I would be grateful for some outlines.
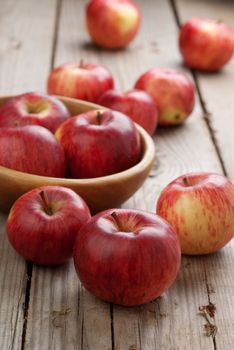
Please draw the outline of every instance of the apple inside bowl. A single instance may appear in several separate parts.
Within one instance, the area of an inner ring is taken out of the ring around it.
[[[64,186],[72,189],[77,193],[82,196],[87,203],[93,213],[109,208],[118,207],[135,193],[141,186],[148,176],[153,164],[155,157],[155,146],[150,136],[143,128],[136,124],[141,137],[142,153],[140,161],[132,167],[124,171],[111,175],[96,178],[82,179],[58,178],[34,175],[0,166],[0,210],[6,212],[8,211],[15,200],[24,193],[36,187],[47,185],[55,185]],[[88,102],[64,97],[58,97],[68,108],[72,116],[96,109],[101,109],[106,110],[105,108]],[[8,97],[0,97],[0,106],[10,98]]]

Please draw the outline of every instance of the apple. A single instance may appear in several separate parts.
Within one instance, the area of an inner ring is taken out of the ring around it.
[[[111,109],[119,111],[125,114],[129,117],[135,122],[142,126],[148,133],[152,135],[156,128],[158,120],[158,109],[152,97],[147,93],[141,90],[135,90],[137,89],[121,93],[114,90],[108,90],[102,95],[98,101],[98,104],[102,105]]]
[[[94,216],[80,231],[75,242],[74,249],[74,264],[79,278],[87,290],[99,298],[105,301],[127,306],[141,305],[153,300],[164,292],[174,281],[180,266],[181,252],[178,237],[168,223],[158,216],[149,212],[130,209],[109,209]]]
[[[86,22],[88,31],[94,43],[102,47],[110,49],[118,49],[127,46],[134,38],[139,30],[141,19],[141,14],[139,9],[133,1],[129,0],[91,0],[86,7]]]
[[[156,212],[171,224],[180,239],[182,254],[206,254],[215,252],[226,245],[232,239],[234,232],[234,187],[230,180],[224,176],[219,174],[198,172],[182,175],[165,187],[158,200]]]
[[[140,160],[141,154],[141,149],[140,136],[138,131],[132,120],[123,114],[117,111],[107,111],[93,110],[69,119],[62,124],[57,130],[55,135],[58,140],[65,150],[65,154],[67,161],[68,176],[74,178],[91,178],[104,176],[120,172],[134,166]]]
[[[69,97],[83,100],[93,102],[97,102],[98,98],[107,90],[114,88],[114,83],[112,75],[106,67],[96,64],[90,63],[86,63],[81,60],[80,64],[76,62],[66,63],[52,70],[48,78],[47,86],[47,90],[49,94]]]
[[[163,126],[176,125],[183,123],[186,118],[190,115],[193,109],[195,101],[195,92],[193,84],[189,78],[184,74],[173,69],[165,68],[155,68],[149,70],[140,76],[135,85],[135,88],[144,90],[151,95],[158,107],[159,111],[159,119],[158,124]]]
[[[64,263],[66,260],[72,257],[74,242],[82,226],[88,222],[91,217],[89,209],[83,199],[72,190],[64,187],[56,186],[44,186],[32,190],[26,193],[16,200],[11,209],[7,221],[7,232],[9,240],[16,251],[27,260],[37,264],[48,265],[55,265]]]
[[[222,22],[208,19],[196,18],[191,18],[181,26],[179,37],[179,47],[185,63],[189,67],[191,68],[209,72],[216,71],[223,67],[231,58],[234,50],[234,31]]]
[[[65,105],[60,101],[57,98],[40,93],[29,92],[29,93],[22,94],[15,97],[11,98],[4,104],[0,108],[0,127],[10,127],[30,125],[39,125],[49,129],[53,134],[58,126],[70,116],[69,112]]]
[[[12,128],[10,127],[4,127],[0,128],[0,165],[12,169],[32,174],[56,177],[63,177],[65,170],[65,161],[64,152],[62,147],[51,132],[45,128],[37,125],[29,125],[25,126]]]

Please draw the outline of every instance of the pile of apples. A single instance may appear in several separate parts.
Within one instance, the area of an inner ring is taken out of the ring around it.
[[[141,159],[141,145],[139,132],[132,120],[125,115],[117,111],[107,110],[109,111],[95,110],[71,117],[68,110],[62,102],[54,97],[38,93],[26,93],[9,99],[0,109],[0,164],[9,168],[37,175],[55,177],[84,178],[93,178],[113,174],[127,169],[135,165]]]
[[[165,126],[181,124],[191,113],[193,109],[195,100],[195,90],[192,82],[185,74],[169,68],[158,68],[150,69],[140,76],[131,90],[123,93],[114,90],[114,80],[110,72],[107,68],[97,64],[84,63],[83,61],[79,63],[75,62],[67,63],[56,68],[50,74],[48,79],[47,90],[49,94],[70,97],[96,103],[112,109],[117,110],[128,115],[132,120],[142,126],[151,135],[155,132],[157,125]]]
[[[13,204],[7,220],[7,233],[12,246],[27,260],[37,264],[48,265],[61,264],[73,256],[75,268],[82,283],[94,295],[106,301],[129,306],[147,303],[163,293],[174,282],[180,267],[181,253],[194,255],[212,253],[223,247],[232,239],[234,232],[234,184],[223,175],[207,173],[193,173],[180,176],[169,184],[161,193],[154,213],[132,209],[109,209],[92,217],[89,208],[82,198],[70,189],[57,186],[43,186],[26,193]],[[68,63],[54,69],[48,77],[47,90],[49,94],[76,98],[100,104],[110,109],[105,111],[98,109],[71,118],[68,110],[59,99],[45,94],[27,93],[8,100],[0,109],[0,165],[30,173],[54,177],[89,178],[109,175],[129,168],[138,162],[141,156],[140,137],[134,122],[138,123],[152,135],[158,126],[181,125],[193,110],[195,98],[194,86],[186,75],[168,68],[152,68],[138,78],[133,88],[125,93],[115,92],[113,76],[105,66],[82,62]],[[179,46],[185,63],[188,67],[205,71],[215,71],[226,65],[234,52],[234,34],[225,24],[214,21],[193,18],[180,27]],[[141,15],[139,8],[131,0],[91,0],[86,9],[87,28],[94,43],[107,49],[117,49],[125,47],[133,40],[140,27]]]

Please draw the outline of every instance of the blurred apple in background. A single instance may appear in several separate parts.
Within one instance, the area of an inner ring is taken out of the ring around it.
[[[26,193],[17,200],[12,207],[7,222],[7,231],[10,242],[17,252],[27,260],[37,264],[50,265],[54,265],[63,263],[72,256],[74,243],[81,227],[89,221],[91,217],[88,207],[81,197],[70,189],[57,186],[44,186]]]
[[[125,114],[129,117],[135,122],[142,126],[148,133],[152,135],[156,128],[158,120],[158,109],[152,97],[144,91],[135,89],[124,93],[121,93],[114,90],[110,90],[106,92],[102,95],[98,101],[98,104],[102,105],[111,109],[119,111]]]
[[[218,70],[224,66],[232,57],[234,49],[234,31],[223,23],[222,22],[208,19],[196,18],[192,18],[182,25],[179,37],[179,47],[184,60],[185,64],[191,68],[209,72]]]
[[[47,90],[49,94],[69,97],[83,100],[93,102],[97,102],[98,98],[107,90],[114,88],[114,82],[111,74],[108,69],[103,66],[96,64],[83,62],[82,59],[80,63],[74,62],[66,63],[54,69],[50,74],[48,78],[47,86]]]
[[[113,174],[127,169],[133,166],[140,160],[141,154],[141,149],[140,136],[136,127],[132,121],[128,117],[117,111],[104,111],[94,110],[69,119],[58,128],[55,135],[64,149],[67,162],[68,176],[75,178],[90,178],[103,176]]]
[[[111,209],[100,213],[93,217],[80,231],[74,246],[74,262],[77,273],[85,288],[96,296],[106,301],[122,305],[130,306],[143,304],[151,301],[163,293],[169,288],[176,278],[180,265],[181,252],[178,237],[168,223],[158,216],[148,212],[130,209]]]
[[[17,127],[12,128],[10,127],[4,127],[0,128],[0,165],[12,169],[32,174],[55,177],[64,177],[65,169],[65,165],[64,152],[62,147],[51,132],[44,127],[32,125]]]
[[[158,107],[159,111],[159,119],[158,123],[163,126],[176,125],[183,123],[186,118],[190,115],[193,109],[195,101],[195,91],[191,80],[184,74],[172,69],[166,68],[155,68],[150,70],[149,70],[140,76],[135,85],[135,88],[144,90],[151,95]]]
[[[191,173],[180,176],[173,181],[162,191],[157,204],[157,213],[171,224],[180,239],[182,253],[187,254],[206,254],[215,252],[227,244],[232,238],[234,234],[234,186],[229,179],[222,175],[209,173]]]
[[[88,31],[94,43],[102,47],[110,49],[118,49],[127,46],[134,38],[139,30],[141,19],[140,10],[134,2],[130,0],[91,0],[87,6],[86,11],[86,22]]]
[[[48,129],[54,133],[58,126],[70,116],[69,112],[65,105],[55,97],[49,96],[41,93],[29,92],[30,93],[25,93],[9,99],[9,100],[0,107],[0,127],[11,127],[29,125],[39,125],[44,127]]]

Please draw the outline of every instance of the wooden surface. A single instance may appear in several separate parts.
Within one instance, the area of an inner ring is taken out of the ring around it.
[[[57,268],[44,268],[25,263],[8,244],[4,228],[5,216],[1,214],[0,247],[0,349],[73,350],[179,350],[183,349],[230,350],[234,349],[234,285],[233,272],[234,246],[233,242],[216,254],[204,257],[183,257],[181,269],[176,282],[164,295],[149,304],[135,308],[125,308],[108,304],[100,301],[85,291],[77,279],[72,262]],[[39,2],[30,0],[0,0],[0,94],[4,95],[30,91],[45,91],[46,78],[51,66],[61,64],[67,61],[83,59],[104,64],[112,71],[118,89],[126,90],[131,88],[139,75],[151,67],[166,66],[184,70],[177,46],[178,24],[196,14],[224,20],[230,24],[234,24],[234,3],[229,0],[175,0],[137,0],[144,17],[141,30],[134,42],[126,50],[111,52],[97,49],[90,44],[84,25],[84,10],[86,1],[76,0],[43,0]],[[157,161],[149,177],[143,186],[124,206],[154,211],[157,198],[163,187],[176,176],[191,171],[207,171],[224,172],[234,181],[234,159],[232,153],[234,146],[233,129],[234,59],[224,70],[217,74],[195,74],[196,84],[199,92],[193,114],[182,127],[157,130],[154,136],[157,153]],[[215,323],[218,329],[215,337],[204,335],[204,325],[208,322],[199,312],[199,307],[210,303],[216,304]]]

